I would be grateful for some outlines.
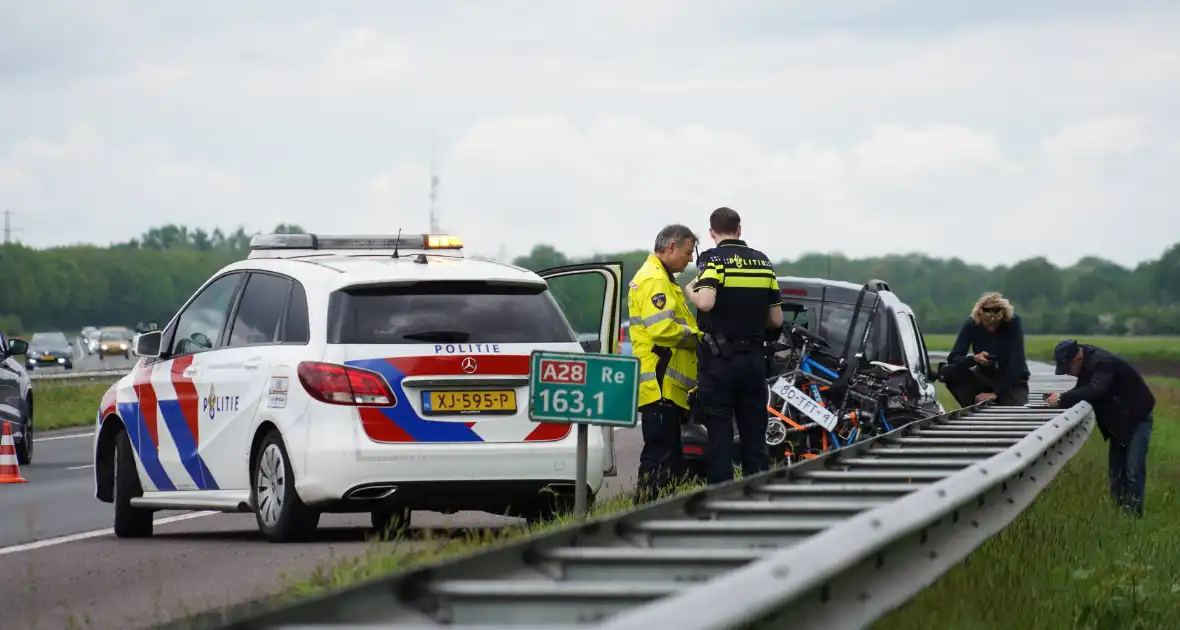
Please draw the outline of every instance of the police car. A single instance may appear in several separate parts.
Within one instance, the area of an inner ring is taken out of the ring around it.
[[[411,510],[474,510],[541,520],[574,503],[576,434],[567,424],[533,423],[528,416],[529,356],[533,350],[574,351],[599,350],[599,341],[581,343],[549,289],[551,283],[595,278],[604,289],[597,339],[608,342],[601,352],[618,353],[622,264],[583,264],[534,272],[511,265],[463,257],[461,240],[448,235],[348,236],[267,233],[253,238],[249,256],[218,271],[192,296],[165,328],[141,333],[135,343],[136,367],[106,392],[98,411],[94,453],[97,499],[115,505],[114,530],[119,537],[151,536],[155,510],[212,510],[255,513],[260,531],[274,542],[310,537],[322,513],[371,513],[374,528],[395,529],[407,524]],[[588,499],[615,473],[613,438],[609,427],[589,431]]]

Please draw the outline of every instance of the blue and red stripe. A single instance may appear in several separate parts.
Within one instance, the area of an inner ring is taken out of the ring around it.
[[[178,358],[170,366],[170,376],[177,398],[169,400],[160,400],[152,382],[152,366],[143,365],[136,369],[131,386],[138,402],[117,403],[116,407],[146,473],[158,490],[177,490],[160,459],[158,423],[161,415],[177,449],[180,462],[200,490],[215,490],[219,488],[210,470],[199,454],[198,409],[198,397],[196,388],[191,379],[183,376],[183,370],[191,364],[193,356]]]
[[[432,420],[421,417],[405,397],[402,385],[406,376],[467,376],[462,367],[463,355],[384,358],[347,361],[346,365],[376,372],[385,378],[398,401],[393,407],[361,407],[360,412],[363,427],[369,438],[379,442],[465,443],[486,441],[472,429],[476,422],[463,422]],[[479,374],[519,376],[529,375],[529,355],[475,355]],[[551,441],[563,439],[570,431],[570,425],[547,423],[538,423],[524,441]]]
[[[158,446],[153,442],[148,430],[141,410],[142,406],[137,401],[127,403],[117,403],[118,413],[128,434],[129,441],[136,452],[146,474],[158,490],[177,490],[160,462]]]

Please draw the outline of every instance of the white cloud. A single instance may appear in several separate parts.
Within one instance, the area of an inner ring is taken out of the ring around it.
[[[1047,0],[1033,11],[1014,1],[949,10],[938,0],[812,3],[674,1],[567,4],[438,2],[411,8],[361,0],[326,11],[301,0],[271,4],[260,0],[227,25],[212,7],[162,5],[136,12],[112,9],[71,15],[25,6],[19,24],[62,23],[61,31],[85,36],[52,40],[53,56],[19,36],[10,59],[53,58],[54,68],[0,82],[0,171],[0,200],[21,212],[23,238],[35,244],[121,239],[166,221],[262,227],[289,221],[325,232],[427,228],[431,135],[438,134],[442,184],[438,203],[444,227],[463,234],[475,251],[521,253],[540,241],[574,253],[645,247],[660,225],[679,220],[703,231],[709,210],[727,204],[742,212],[751,241],[779,257],[832,248],[856,256],[918,250],[993,264],[1043,253],[1062,264],[1092,252],[1127,263],[1157,255],[1180,235],[1179,185],[1172,174],[1180,167],[1180,40],[1180,9],[1163,3],[1134,12]]]
[[[924,129],[912,130],[893,125],[883,125],[873,130],[871,136],[852,150],[858,169],[867,178],[886,180],[900,180],[913,185],[913,178],[937,176],[939,172],[961,168],[987,167],[1001,162],[1001,151],[995,138],[963,127],[947,125],[933,125]]]
[[[111,145],[88,124],[73,124],[64,139],[31,138],[14,146],[6,158],[0,158],[0,187],[7,188],[6,202],[27,221],[38,228],[40,240],[58,243],[122,241],[139,234],[164,207],[170,212],[167,220],[210,229],[217,226],[233,228],[242,223],[253,224],[251,202],[260,198],[251,183],[214,165],[178,160],[165,147],[148,143],[132,146]],[[17,186],[10,186],[3,173],[17,173]]]
[[[1041,145],[1050,160],[1056,163],[1067,163],[1091,161],[1107,158],[1124,158],[1131,157],[1151,143],[1145,133],[1143,121],[1130,117],[1106,117],[1086,120],[1071,124],[1053,135],[1042,140]]]

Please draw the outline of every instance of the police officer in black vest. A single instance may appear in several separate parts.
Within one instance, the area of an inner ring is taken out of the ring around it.
[[[710,234],[717,246],[699,255],[697,278],[688,287],[688,297],[698,309],[699,329],[703,334],[698,347],[698,387],[695,401],[708,433],[705,456],[708,482],[712,484],[733,480],[732,448],[734,419],[738,428],[743,475],[748,476],[769,469],[770,464],[765,435],[768,418],[766,409],[768,368],[763,349],[768,330],[778,330],[782,325],[781,297],[774,270],[769,257],[740,240],[741,228],[739,214],[726,206],[715,210],[710,217]]]

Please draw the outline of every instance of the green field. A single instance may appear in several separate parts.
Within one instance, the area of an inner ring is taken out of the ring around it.
[[[1145,518],[1139,520],[1119,514],[1108,500],[1106,484],[1107,447],[1097,429],[1084,447],[1024,514],[918,597],[873,626],[881,630],[920,628],[963,630],[1010,628],[1162,629],[1180,627],[1180,495],[1173,484],[1180,478],[1180,379],[1151,378],[1151,384],[1158,400],[1148,462],[1149,467]],[[943,406],[958,407],[943,391]]]
[[[1180,364],[1180,336],[1075,336],[1063,335],[1027,335],[1025,339],[1027,356],[1031,359],[1051,361],[1053,346],[1062,339],[1073,337],[1084,343],[1093,344],[1120,355],[1130,361],[1137,363],[1160,364],[1168,363]],[[939,350],[948,351],[953,347],[955,335],[934,334],[925,336],[925,341],[929,350]]]
[[[103,396],[111,383],[104,383],[80,385],[68,385],[52,381],[34,381],[34,414],[36,430],[41,431],[93,425]]]

